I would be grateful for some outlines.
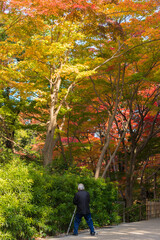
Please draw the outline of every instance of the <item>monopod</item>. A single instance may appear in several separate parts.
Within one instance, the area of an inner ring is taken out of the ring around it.
[[[66,234],[67,236],[69,234],[70,228],[74,217],[76,210],[77,207],[75,207],[71,220]]]

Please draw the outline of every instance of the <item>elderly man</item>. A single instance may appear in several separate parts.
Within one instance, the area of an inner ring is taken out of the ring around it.
[[[73,235],[78,235],[78,228],[81,221],[82,217],[84,217],[90,229],[90,234],[94,236],[95,234],[93,223],[91,216],[89,205],[90,200],[90,196],[89,194],[85,189],[84,185],[81,182],[78,186],[78,191],[75,195],[73,201],[74,204],[77,205],[77,211],[75,216],[74,225],[74,230]]]

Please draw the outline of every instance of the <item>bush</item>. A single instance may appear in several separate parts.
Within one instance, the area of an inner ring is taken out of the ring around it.
[[[106,183],[101,179],[96,180],[89,174],[86,175],[86,169],[78,175],[74,173],[66,172],[62,176],[57,174],[53,175],[50,175],[43,170],[42,168],[36,171],[32,168],[31,169],[32,178],[34,182],[33,187],[33,204],[35,204],[36,223],[39,230],[48,234],[56,234],[60,232],[66,232],[74,210],[73,199],[74,195],[77,191],[78,183],[83,182],[87,191],[90,193],[91,202],[90,206],[93,219],[95,226],[102,226],[107,224],[111,224],[118,221],[118,217],[115,210],[116,206],[115,202],[117,194],[117,189],[113,183]],[[84,220],[81,225],[80,226],[85,229],[86,225]]]
[[[0,169],[0,190],[1,194],[0,201],[0,223],[1,239],[11,240],[24,239],[29,239],[35,232],[35,228],[31,225],[32,219],[30,216],[30,212],[32,208],[31,202],[32,198],[32,194],[31,189],[32,185],[32,181],[29,177],[28,169],[24,164],[18,161],[13,161],[12,164],[7,164]]]
[[[138,204],[134,204],[130,207],[125,209],[126,213],[126,221],[129,222],[134,222],[144,220],[146,219],[146,204],[141,204],[142,203]]]
[[[58,233],[66,232],[74,210],[73,199],[74,194],[77,192],[77,186],[80,182],[84,183],[86,190],[90,193],[91,201],[91,211],[93,220],[95,226],[101,226],[112,223],[117,221],[118,218],[115,209],[116,205],[114,204],[117,194],[117,190],[113,183],[106,183],[101,179],[96,180],[85,170],[77,175],[68,171],[61,175],[57,173],[55,174],[51,174],[42,167],[35,164],[31,164],[27,165],[19,161],[13,161],[12,163],[1,166],[0,175],[0,189],[2,193],[0,200],[0,225],[1,239],[8,240],[27,240],[34,236],[39,235],[43,236],[48,235],[54,235]],[[87,227],[85,221],[82,221],[81,228]]]

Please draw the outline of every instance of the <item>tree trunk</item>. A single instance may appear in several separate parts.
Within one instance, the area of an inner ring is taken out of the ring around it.
[[[54,135],[55,131],[55,127],[53,127],[52,130],[48,131],[47,133],[44,147],[42,151],[43,153],[43,159],[44,157],[43,162],[44,166],[45,166],[52,163],[53,157],[53,151],[55,144]]]
[[[97,164],[96,169],[95,175],[95,179],[98,179],[99,177],[102,164],[104,157],[109,145],[110,141],[110,131],[112,127],[113,123],[115,117],[118,104],[118,99],[115,104],[115,108],[113,114],[114,115],[111,115],[109,119],[108,124],[107,132],[105,137],[106,141],[102,149],[102,151]]]
[[[101,154],[96,167],[95,178],[96,179],[99,177],[102,163],[104,158],[104,156],[108,147],[109,143],[109,138],[108,140],[103,147]]]
[[[125,207],[128,208],[132,206],[133,202],[133,178],[130,178],[132,177],[128,175],[126,179],[125,195]],[[126,212],[126,222],[130,222],[130,212]]]
[[[62,142],[60,133],[58,133],[59,141],[60,146],[61,150],[61,155],[62,153],[63,160],[65,164],[65,166],[68,166],[67,158],[66,157],[64,147]]]
[[[133,201],[133,177],[132,179],[129,175],[126,179],[125,195],[126,203],[126,207],[130,207],[132,205]]]
[[[130,207],[132,205],[133,201],[133,187],[134,181],[135,165],[136,161],[137,151],[135,146],[132,146],[132,151],[131,149],[130,157],[127,159],[125,159],[125,164],[126,180],[125,194],[126,202],[126,207]]]
[[[43,150],[42,149],[43,155],[43,162],[44,166],[45,166],[52,163],[53,159],[53,150],[55,145],[57,141],[57,139],[54,140],[55,130],[57,126],[57,119],[58,113],[60,109],[60,106],[58,106],[58,109],[56,106],[58,102],[58,95],[61,83],[61,78],[59,77],[54,81],[52,77],[52,73],[53,69],[51,68],[50,88],[50,92],[51,92],[50,96],[51,100],[50,111],[50,119],[47,131],[45,143]]]

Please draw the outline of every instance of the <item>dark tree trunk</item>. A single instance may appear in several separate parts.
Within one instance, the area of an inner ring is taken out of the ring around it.
[[[47,135],[46,136],[45,144],[43,150],[43,154],[44,162],[43,160],[44,166],[51,164],[53,160],[53,151],[55,144],[54,136],[55,128],[55,126],[52,130],[48,131]]]

